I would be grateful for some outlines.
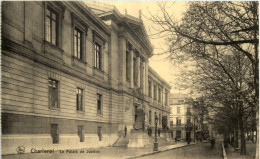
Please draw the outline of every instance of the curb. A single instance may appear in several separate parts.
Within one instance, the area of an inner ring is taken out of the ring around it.
[[[222,142],[223,155],[223,158],[226,159],[227,159],[226,151],[225,150],[224,143]]]
[[[191,144],[187,145],[189,144],[181,146],[167,149],[164,150],[160,150],[148,153],[134,156],[124,158],[127,159],[133,159],[137,158],[151,155],[156,154],[161,152],[165,152],[171,150],[185,147],[194,145],[197,143],[192,143],[194,144]]]

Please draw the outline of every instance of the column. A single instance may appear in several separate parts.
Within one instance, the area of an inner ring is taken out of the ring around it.
[[[131,47],[129,52],[130,62],[130,88],[134,88],[134,78],[133,63],[133,50]]]
[[[154,88],[156,88],[154,96],[156,96],[156,103],[158,103],[158,84],[156,82],[155,85],[156,87]]]
[[[145,81],[146,77],[146,73],[145,68],[146,68],[145,64],[146,64],[143,60],[142,62],[142,67],[143,65],[142,72],[143,76],[141,80],[143,81],[140,81],[144,83],[142,85],[143,89],[142,87],[143,91],[143,94],[146,94],[146,79]]]
[[[33,8],[32,3],[34,2],[24,2],[25,15],[24,24],[25,25],[24,28],[24,43],[31,44],[32,44],[32,36],[33,26],[32,28],[33,24]]]
[[[145,60],[145,90],[147,97],[149,94],[148,95],[149,90],[147,89],[149,89],[148,82],[148,74],[149,62],[146,58]]]
[[[153,87],[154,84],[152,78],[151,80],[151,96],[153,100],[154,98],[154,85]]]
[[[137,63],[136,61],[137,65],[137,88],[140,87],[140,78],[141,80],[140,75],[140,56],[137,57]]]
[[[119,86],[120,88],[118,89],[126,89],[126,84],[125,86],[126,80],[126,70],[125,72],[126,64],[126,41],[124,37],[120,37],[119,40],[119,55],[118,59],[119,63],[119,69],[118,67],[119,73],[119,78],[118,76],[119,82]]]
[[[161,99],[162,107],[164,107],[164,102],[165,104],[164,100],[165,96],[164,97],[165,93],[164,94],[165,90],[164,85],[162,85],[161,92],[162,92]]]

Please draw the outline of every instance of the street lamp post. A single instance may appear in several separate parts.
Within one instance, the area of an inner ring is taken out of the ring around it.
[[[196,138],[195,140],[196,136],[196,131],[195,133],[196,129],[195,126],[196,128],[195,122],[196,118],[194,114],[194,122],[193,120],[194,124],[194,130],[193,128],[194,134],[194,142],[196,142]]]
[[[158,147],[157,136],[157,126],[158,118],[156,115],[155,120],[155,138],[154,147],[153,151],[158,151]]]

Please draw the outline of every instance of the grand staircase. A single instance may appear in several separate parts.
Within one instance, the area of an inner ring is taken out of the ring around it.
[[[127,146],[129,142],[129,136],[125,137],[121,136],[122,137],[119,137],[115,143],[114,142],[113,147],[127,147]],[[172,140],[173,141],[167,141],[165,138],[161,137],[157,137],[157,141],[160,147],[161,146],[169,144],[173,144],[176,143]],[[154,136],[150,136],[149,139],[150,144],[145,145],[144,149],[145,148],[148,148],[153,147],[154,141],[155,141],[155,137]]]
[[[128,136],[126,137],[120,136],[117,140],[113,145],[113,147],[127,147],[127,145],[129,142],[129,137]]]

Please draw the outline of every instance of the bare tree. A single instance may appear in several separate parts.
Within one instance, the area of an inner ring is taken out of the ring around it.
[[[258,54],[258,18],[258,2],[188,2],[189,9],[184,14],[183,18],[179,22],[171,13],[171,8],[167,2],[158,3],[160,10],[160,14],[151,14],[150,20],[159,26],[157,30],[159,34],[165,37],[168,47],[167,53],[170,59],[181,61],[191,59],[196,61],[201,69],[202,73],[201,77],[209,80],[201,80],[201,84],[195,82],[198,90],[203,91],[205,95],[210,95],[209,99],[215,102],[214,107],[217,103],[221,105],[228,102],[232,99],[237,104],[233,104],[235,111],[239,117],[238,122],[242,132],[244,127],[244,119],[252,113],[258,111],[258,93],[259,81],[258,72],[259,70],[258,65],[259,61]],[[246,154],[245,143],[241,143],[241,154]],[[246,60],[239,61],[245,56]],[[240,142],[244,142],[243,138]],[[237,60],[232,58],[240,59]]]

